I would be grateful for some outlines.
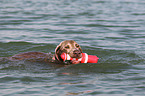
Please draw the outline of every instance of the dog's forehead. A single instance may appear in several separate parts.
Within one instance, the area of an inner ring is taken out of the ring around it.
[[[63,45],[72,45],[76,44],[76,42],[72,40],[68,40],[64,41],[60,44]]]

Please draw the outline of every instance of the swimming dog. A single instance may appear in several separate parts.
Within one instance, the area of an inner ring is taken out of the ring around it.
[[[74,60],[66,62],[65,62],[62,60],[60,55],[63,53],[67,53],[70,57],[75,58],[81,58],[82,56],[82,50],[79,44],[77,43],[73,40],[66,40],[64,41],[63,41],[57,46],[55,50],[55,54],[53,55],[48,53],[38,52],[28,52],[17,54],[13,56],[9,57],[1,57],[1,59],[4,58],[6,58],[13,61],[14,60],[27,60],[33,62],[42,62],[51,63],[66,64],[77,64],[81,62],[79,61]]]

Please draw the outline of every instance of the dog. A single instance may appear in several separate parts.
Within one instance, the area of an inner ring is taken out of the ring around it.
[[[38,52],[27,52],[19,54],[17,54],[11,57],[5,57],[8,59],[13,61],[14,60],[25,60],[33,62],[40,62],[51,63],[66,64],[77,64],[81,62],[79,61],[74,60],[66,62],[64,62],[61,58],[61,54],[64,53],[70,54],[68,55],[73,58],[78,58],[78,59],[82,57],[82,50],[79,44],[77,43],[73,40],[66,40],[64,41],[63,41],[57,46],[55,50],[55,54],[53,55],[48,53]]]

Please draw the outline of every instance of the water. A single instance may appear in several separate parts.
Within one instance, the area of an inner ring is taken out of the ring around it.
[[[145,84],[145,61],[144,57],[145,51],[144,41],[145,35],[145,0],[1,0],[0,3],[0,57],[7,57],[23,52],[33,51],[46,52],[50,52],[54,53],[54,49],[61,41],[70,39],[74,40],[82,46],[83,51],[91,55],[97,55],[100,59],[97,64],[81,64],[62,67],[50,64],[32,63],[24,61],[18,61],[12,62],[5,60],[0,62],[0,95],[3,96],[38,96],[42,95],[51,96],[117,96],[144,96]]]

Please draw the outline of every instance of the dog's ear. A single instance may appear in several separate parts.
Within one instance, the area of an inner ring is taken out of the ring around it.
[[[82,52],[80,53],[83,53],[81,47],[78,49]]]
[[[59,51],[61,47],[59,46],[61,45],[58,45],[55,50],[55,54],[57,54]]]
[[[61,47],[62,46],[58,45],[55,50],[55,57],[56,59],[59,63],[63,61],[60,56],[61,54]]]
[[[56,47],[55,52],[55,54],[58,54],[61,50],[62,43],[63,41]]]

